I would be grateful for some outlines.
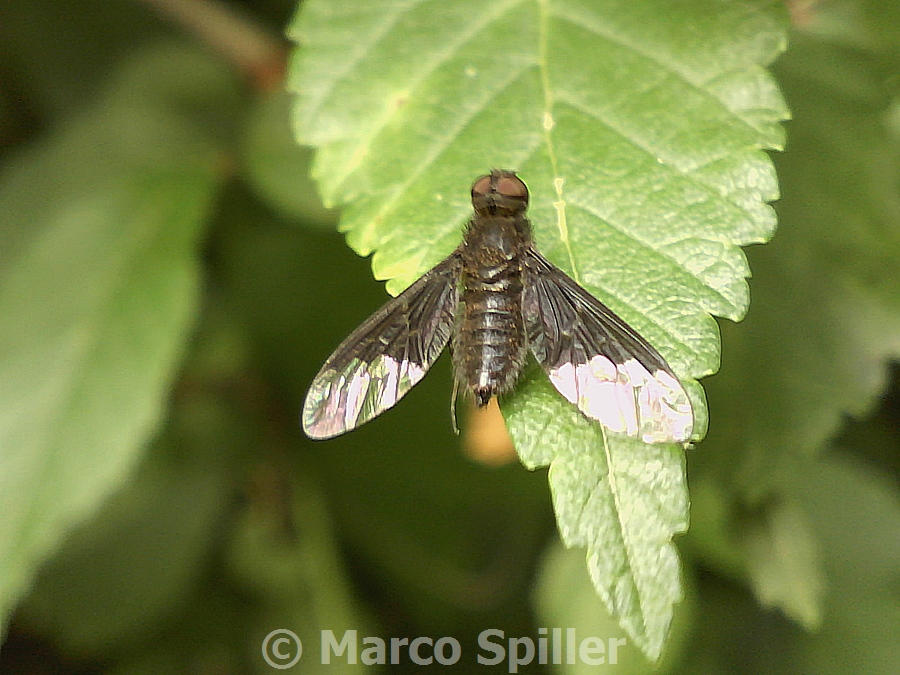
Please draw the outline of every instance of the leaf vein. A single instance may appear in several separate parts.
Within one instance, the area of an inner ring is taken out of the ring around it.
[[[473,40],[480,33],[516,5],[521,4],[522,0],[506,0],[505,2],[488,6],[493,10],[477,16],[480,20],[466,25],[466,30],[461,31],[456,38],[447,44],[443,49],[433,52],[433,57],[427,64],[403,89],[411,93],[424,83],[436,71],[460,51],[464,45]],[[364,132],[358,135],[358,150],[352,153],[344,167],[336,172],[334,183],[340,187],[359,165],[366,154],[366,150],[385,128],[395,113],[391,106],[385,106],[381,114]]]
[[[660,57],[645,49],[604,28],[601,24],[593,21],[587,16],[580,14],[558,12],[554,15],[561,20],[582,28],[600,38],[605,39],[650,61],[706,98],[717,103],[720,108],[724,110],[755,136],[761,133],[752,124],[726,105],[722,100],[693,80],[685,73],[674,66],[674,64],[663,61]],[[716,77],[720,77],[725,73],[719,73]],[[734,72],[743,72],[742,68]]]
[[[636,149],[641,151],[651,157],[654,161],[658,161],[658,154],[653,149],[627,133],[603,115],[601,111],[593,110],[583,103],[572,97],[562,96],[561,100],[576,110],[593,119],[614,133],[620,138],[630,144]],[[662,164],[678,176],[683,178],[693,186],[717,199],[726,203],[742,213],[749,220],[753,221],[753,214],[744,206],[724,197],[718,192],[713,189],[706,183],[698,180],[692,173],[693,169],[689,171],[685,171],[673,163],[669,162]],[[716,161],[727,157],[734,153],[723,153]]]
[[[311,107],[308,113],[308,118],[314,118],[334,93],[338,85],[342,83],[370,53],[372,49],[385,37],[389,34],[401,17],[413,8],[427,0],[413,0],[406,6],[398,6],[394,12],[384,12],[383,21],[373,26],[366,34],[368,40],[361,38],[352,58],[343,63],[344,67],[338,70],[330,80],[327,86],[322,89],[317,103]]]

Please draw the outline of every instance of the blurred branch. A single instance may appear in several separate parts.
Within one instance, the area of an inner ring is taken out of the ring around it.
[[[262,91],[270,91],[281,86],[284,77],[287,54],[287,43],[237,8],[212,0],[139,0],[190,33],[222,55],[250,80],[254,87]]]

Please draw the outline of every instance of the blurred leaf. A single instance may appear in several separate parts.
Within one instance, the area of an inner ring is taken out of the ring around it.
[[[308,176],[313,154],[312,150],[298,145],[294,142],[290,127],[290,114],[289,99],[285,93],[258,99],[250,112],[242,143],[243,163],[248,181],[269,204],[286,215],[316,226],[332,228],[337,220],[337,214],[324,208],[319,198],[314,183]]]
[[[3,245],[0,251],[0,513],[0,610],[5,616],[26,589],[38,565],[53,551],[72,526],[88,518],[133,469],[162,412],[165,395],[193,320],[198,290],[196,248],[207,209],[216,188],[223,124],[236,106],[235,86],[229,74],[203,54],[173,47],[142,54],[123,70],[98,104],[23,155],[5,173],[0,182]]]
[[[163,457],[159,447],[139,471],[134,482],[107,502],[94,520],[74,532],[57,555],[43,569],[18,618],[26,623],[30,631],[39,631],[71,655],[96,658],[150,634],[182,604],[186,602],[202,570],[203,558],[210,553],[214,534],[226,500],[226,475],[205,465],[187,466]]]
[[[793,112],[787,152],[775,158],[784,195],[778,203],[780,234],[770,246],[750,252],[754,276],[754,304],[748,320],[739,328],[723,324],[723,371],[707,383],[714,422],[702,452],[692,457],[692,474],[700,481],[719,481],[719,490],[732,495],[730,514],[732,543],[755,540],[753,557],[745,568],[758,597],[809,626],[821,613],[819,592],[813,592],[823,575],[813,534],[795,518],[788,537],[778,524],[786,522],[774,513],[766,515],[769,531],[741,532],[747,510],[763,510],[792,501],[795,477],[805,471],[806,462],[834,436],[848,415],[859,416],[869,411],[885,388],[890,360],[900,354],[900,196],[898,189],[898,143],[890,128],[889,115],[898,87],[884,74],[891,71],[893,49],[881,53],[799,33],[775,67]],[[764,566],[783,579],[804,579],[805,583],[785,583],[774,597],[771,576],[758,574]],[[706,544],[704,549],[718,569],[733,566]],[[796,549],[788,557],[775,545],[787,537]]]
[[[287,626],[297,633],[305,647],[303,672],[357,673],[366,670],[362,664],[349,664],[339,659],[327,666],[310,656],[317,653],[323,630],[332,630],[339,640],[345,630],[357,630],[360,636],[377,634],[369,618],[362,615],[350,593],[350,584],[336,543],[320,489],[311,477],[294,473],[296,482],[290,485],[279,484],[281,471],[262,471],[258,477],[256,491],[236,525],[235,535],[229,555],[231,571],[237,581],[261,598],[264,616],[257,623],[257,630],[247,638],[248,653],[255,653],[270,631]],[[271,672],[271,668],[260,658],[257,672]],[[281,651],[289,653],[293,645],[288,645]]]
[[[614,3],[422,2],[337,3],[311,0],[305,4],[290,33],[304,48],[298,51],[289,85],[299,94],[295,117],[300,141],[318,147],[313,173],[328,205],[345,205],[341,227],[358,254],[373,254],[373,271],[396,293],[454,248],[471,209],[466,195],[471,180],[495,166],[520,170],[532,190],[535,237],[546,255],[613,308],[657,346],[680,375],[698,377],[713,372],[718,364],[718,334],[710,312],[738,320],[746,310],[748,265],[738,246],[767,240],[774,227],[774,215],[764,202],[778,195],[773,168],[760,149],[781,147],[786,108],[764,68],[784,48],[783,16],[771,2],[742,1]],[[681,598],[677,557],[668,539],[687,524],[682,458],[671,448],[631,449],[632,444],[609,436],[549,395],[538,398],[539,387],[528,387],[507,406],[509,428],[526,465],[547,464],[562,452],[579,452],[551,472],[560,527],[566,543],[589,546],[590,567],[597,589],[635,640],[653,659],[659,656],[674,604]],[[659,470],[664,495],[644,489],[652,470],[636,476],[630,502],[622,479],[639,468],[626,457],[635,450]],[[706,414],[700,388],[688,382],[696,410],[696,436],[705,432]],[[661,503],[668,509],[649,531],[628,513],[655,514]],[[569,508],[589,501],[590,509]]]
[[[801,672],[822,675],[882,675],[896,670],[896,637],[900,629],[897,564],[900,554],[900,505],[895,482],[873,470],[871,466],[833,453],[819,458],[804,458],[789,487],[797,508],[801,509],[808,523],[805,528],[819,543],[822,569],[828,582],[820,610],[822,621],[816,632],[802,630],[778,613],[761,609],[748,593],[709,574],[702,576],[693,642],[677,672],[686,675],[796,675]]]
[[[779,608],[789,617],[809,629],[815,629],[821,621],[821,602],[826,583],[822,573],[819,547],[808,521],[808,517],[789,492],[751,509],[743,508],[714,481],[706,475],[691,482],[692,529],[683,542],[692,555],[728,579],[749,582],[762,606]]]
[[[797,25],[805,32],[828,41],[869,51],[879,51],[900,62],[900,40],[898,40],[898,27],[900,27],[900,6],[893,0],[831,0],[824,2],[814,0],[810,3],[810,11],[800,18],[804,19]]]
[[[821,620],[821,601],[825,583],[821,569],[815,536],[810,529],[807,516],[795,501],[784,499],[768,506],[760,516],[742,529],[742,540],[747,549],[747,561],[749,576],[761,604],[765,607],[781,607],[786,615],[810,630],[817,628]]]
[[[739,330],[722,327],[727,343],[722,373],[708,383],[720,409],[713,410],[719,422],[708,441],[730,449],[723,470],[737,477],[741,490],[749,501],[762,499],[798,455],[813,455],[836,431],[845,415],[863,415],[884,389],[887,361],[900,353],[900,192],[898,188],[898,146],[885,123],[890,99],[884,93],[861,98],[852,86],[838,89],[820,84],[821,73],[840,72],[845,64],[853,64],[858,81],[875,56],[797,36],[791,51],[776,66],[794,110],[790,149],[777,159],[785,196],[777,203],[781,219],[780,237],[764,250],[754,251],[755,301],[753,314]],[[872,79],[866,91],[879,91]],[[835,74],[829,83],[843,80]]]
[[[747,576],[746,569],[746,550],[740,546],[737,529],[737,518],[733,496],[724,490],[720,483],[712,479],[709,475],[690,471],[689,489],[691,500],[691,528],[682,541],[681,552],[702,560],[710,568],[729,579],[745,580]]]
[[[750,593],[740,587],[727,583],[714,575],[706,574],[699,577],[698,600],[690,647],[684,651],[684,657],[670,672],[680,675],[794,675],[808,672],[798,667],[793,657],[793,649],[801,634],[801,630],[779,614],[763,611]]]
[[[197,591],[216,556],[217,541],[233,509],[246,448],[259,446],[263,432],[251,421],[236,392],[247,365],[247,352],[241,332],[219,302],[206,302],[163,429],[151,445],[134,478],[108,500],[93,519],[76,528],[57,553],[40,571],[33,589],[15,615],[15,624],[49,641],[73,658],[101,660],[117,657],[127,648],[144,647],[199,604]],[[194,631],[195,640],[209,628],[207,619],[203,631]],[[193,660],[181,654],[184,663]]]
[[[860,463],[833,456],[814,464],[802,477],[797,477],[795,490],[811,520],[822,547],[826,574],[830,582],[823,609],[824,622],[819,632],[804,637],[795,672],[807,672],[825,675],[840,675],[850,672],[860,675],[880,675],[895,670],[897,637],[900,632],[900,603],[898,599],[898,561],[900,557],[900,504],[895,483]]]
[[[315,228],[301,228],[264,206],[246,186],[237,185],[222,196],[212,248],[210,273],[245,329],[268,377],[289,394],[288,404],[298,408],[310,380],[327,354],[351,327],[356,317],[362,317],[385,298],[384,291],[373,284],[365,262],[349,252],[335,233]],[[293,419],[298,437],[302,437],[298,419]]]

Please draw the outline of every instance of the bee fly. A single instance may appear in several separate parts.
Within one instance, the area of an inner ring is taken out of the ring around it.
[[[476,180],[471,190],[474,213],[458,249],[370,317],[336,349],[313,380],[305,400],[302,418],[304,432],[313,439],[327,439],[350,431],[395,405],[424,375],[450,341],[457,387],[470,394],[480,408],[515,386],[530,350],[557,390],[586,416],[615,432],[624,433],[650,443],[688,441],[694,420],[689,398],[663,357],[623,320],[546,259],[535,248],[526,211],[530,194],[524,182],[511,171],[496,170]]]

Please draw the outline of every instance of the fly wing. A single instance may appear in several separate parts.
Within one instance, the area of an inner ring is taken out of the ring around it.
[[[632,328],[612,311],[532,248],[525,258],[526,274],[523,307],[530,348],[557,390],[587,416],[600,422],[608,429],[640,438],[647,443],[684,442],[691,438],[693,415],[689,398],[663,357]]]
[[[330,356],[314,379],[307,393],[302,414],[303,429],[311,439],[327,439],[354,429],[393,406],[422,378],[446,346],[452,331],[458,295],[459,261],[454,253],[423,276],[397,297],[392,299],[354,331]]]

